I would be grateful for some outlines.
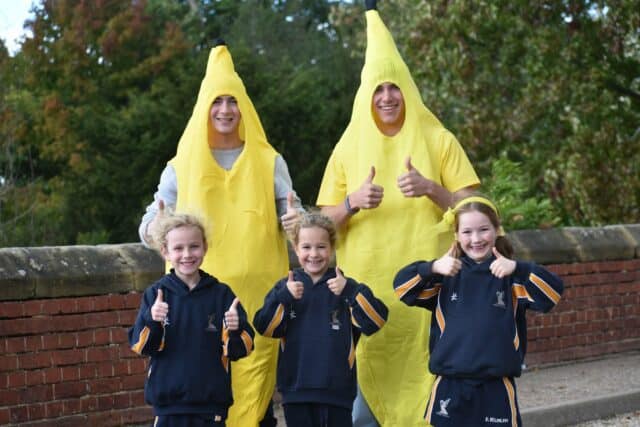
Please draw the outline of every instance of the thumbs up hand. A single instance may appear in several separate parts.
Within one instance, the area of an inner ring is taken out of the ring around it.
[[[340,296],[346,285],[346,279],[343,275],[339,268],[336,266],[335,270],[336,274],[336,277],[328,280],[327,283],[328,287],[335,295]]]
[[[287,208],[285,213],[280,218],[281,223],[285,231],[289,236],[293,233],[295,225],[299,220],[300,213],[295,206],[294,192],[290,191],[287,196]]]
[[[429,188],[434,182],[426,178],[415,168],[411,162],[411,157],[407,157],[405,161],[405,167],[407,171],[398,177],[397,182],[398,187],[405,197],[418,197],[429,194]]]
[[[515,271],[516,265],[516,261],[504,257],[494,246],[492,250],[496,258],[490,265],[490,270],[495,277],[502,278],[511,275]]]
[[[461,262],[455,255],[457,242],[454,241],[451,246],[447,253],[440,258],[433,262],[432,267],[432,272],[446,276],[453,276],[457,274],[460,270],[462,266]]]
[[[234,331],[239,329],[239,319],[237,307],[239,303],[239,298],[236,297],[229,308],[224,314],[224,319],[227,329]]]
[[[169,307],[167,303],[163,301],[163,293],[162,289],[158,289],[156,298],[151,308],[151,316],[153,321],[160,322],[165,322],[168,315]]]
[[[286,286],[289,291],[294,299],[301,299],[303,295],[304,289],[304,285],[302,282],[294,280],[294,276],[292,271],[289,271],[288,280]]]
[[[153,243],[155,234],[157,231],[160,224],[166,216],[165,205],[163,200],[159,198],[158,203],[158,209],[155,215],[151,221],[147,226],[147,229],[145,238],[146,242]]]
[[[382,186],[372,183],[376,173],[374,166],[371,166],[370,172],[358,190],[348,195],[351,208],[356,209],[370,209],[377,208],[380,204],[383,198],[384,190]]]

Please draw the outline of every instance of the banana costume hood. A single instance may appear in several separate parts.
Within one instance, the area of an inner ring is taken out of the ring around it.
[[[285,236],[279,225],[274,196],[274,170],[277,153],[268,142],[256,111],[239,76],[235,71],[231,55],[225,45],[218,45],[211,50],[206,70],[192,115],[179,142],[176,155],[170,162],[176,170],[178,194],[176,210],[196,214],[207,222],[208,250],[201,268],[228,284],[239,298],[250,320],[261,305],[266,294],[277,280],[286,275],[289,267]],[[277,355],[277,341],[262,337],[255,337],[255,350],[250,356],[232,364],[232,386],[235,402],[230,410],[226,425],[230,427],[257,426],[264,415],[274,390]],[[244,141],[244,148],[230,170],[223,169],[213,157],[209,143],[212,130],[209,114],[213,100],[222,95],[235,96],[241,116],[239,127],[240,139]]]
[[[425,177],[453,192],[480,182],[457,140],[423,104],[419,91],[388,30],[375,9],[366,10],[367,46],[360,86],[355,97],[351,120],[331,156],[326,168],[317,203],[321,206],[334,206],[342,203],[347,195],[359,189],[373,166],[376,172],[372,183],[384,186],[384,195],[381,203],[376,209],[362,209],[347,221],[337,248],[337,263],[348,274],[370,286],[389,308],[389,319],[384,328],[374,335],[361,337],[357,350],[358,383],[367,403],[381,426],[424,426],[425,422],[421,417],[425,410],[433,377],[428,373],[428,343],[430,315],[426,310],[413,310],[401,303],[393,293],[393,276],[404,266],[418,259],[432,259],[442,254],[452,241],[452,233],[439,240],[430,234],[430,230],[442,218],[443,211],[427,197],[405,197],[397,187],[397,177],[406,172],[406,159],[410,156],[412,165]],[[377,87],[386,81],[395,84],[402,92],[405,107],[403,127],[393,136],[384,135],[375,124],[372,96]]]

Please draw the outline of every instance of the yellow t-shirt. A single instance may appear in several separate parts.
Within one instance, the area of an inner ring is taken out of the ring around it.
[[[208,65],[192,115],[179,142],[176,156],[169,162],[175,167],[177,182],[177,197],[176,210],[196,214],[205,220],[208,238],[208,250],[201,268],[229,285],[240,300],[251,322],[256,311],[262,306],[264,297],[277,280],[285,276],[288,270],[288,257],[285,236],[279,225],[274,194],[274,170],[277,153],[268,143],[258,116],[240,78],[234,70],[232,59],[225,45],[211,49]],[[277,340],[256,336],[254,352],[248,357],[232,363],[232,388],[234,403],[230,410],[226,425],[230,427],[256,427],[264,415],[274,390],[277,358]],[[220,95],[235,96],[241,114],[240,133],[244,148],[230,170],[223,169],[213,158],[208,144],[209,112],[213,100]]]
[[[452,191],[479,184],[479,180],[458,141],[423,104],[418,90],[388,31],[374,9],[366,12],[368,46],[359,90],[356,95],[351,121],[334,150],[327,165],[317,200],[319,206],[331,206],[343,203],[346,195],[355,191],[361,186],[373,165],[377,171],[373,182],[384,187],[384,198],[376,209],[361,210],[351,218],[342,230],[337,249],[336,262],[347,274],[370,286],[374,292],[390,309],[386,326],[372,336],[362,336],[357,349],[358,383],[367,402],[381,426],[424,426],[423,414],[427,404],[432,377],[428,370],[428,344],[430,317],[429,311],[408,307],[400,302],[393,292],[393,279],[398,270],[410,262],[440,256],[450,246],[453,236],[432,236],[429,231],[442,217],[443,211],[427,197],[405,198],[396,184],[398,176],[406,172],[405,159],[409,156],[414,167],[424,176]],[[385,82],[392,82],[401,89],[406,106],[405,121],[399,133],[391,138],[379,132],[372,115],[371,99],[376,87]]]

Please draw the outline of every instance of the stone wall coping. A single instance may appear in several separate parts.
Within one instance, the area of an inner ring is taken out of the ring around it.
[[[164,262],[158,253],[138,243],[88,246],[65,246],[10,248],[0,248],[0,301],[99,295],[142,291],[164,273]],[[640,257],[640,224],[628,224],[597,227],[570,227],[541,230],[519,230],[506,234],[515,249],[515,259],[532,260],[545,265],[634,259]],[[296,265],[295,255],[290,251],[291,264]]]

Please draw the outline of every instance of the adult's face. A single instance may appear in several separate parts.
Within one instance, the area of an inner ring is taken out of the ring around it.
[[[376,123],[382,132],[390,136],[395,135],[401,128],[404,122],[405,112],[405,107],[403,95],[399,87],[390,82],[386,82],[377,86],[372,97],[372,105]]]
[[[235,97],[227,95],[216,97],[211,106],[210,113],[210,119],[213,127],[220,135],[230,135],[236,132],[238,128],[241,116]]]

